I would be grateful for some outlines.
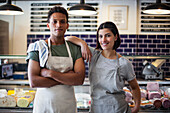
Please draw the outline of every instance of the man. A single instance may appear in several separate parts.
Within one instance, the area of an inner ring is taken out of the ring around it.
[[[72,43],[67,41],[65,41],[64,36],[66,30],[69,26],[68,21],[68,14],[66,10],[64,8],[55,6],[48,12],[48,21],[47,26],[50,30],[50,36],[47,41],[41,40],[34,43],[30,44],[27,53],[28,51],[27,61],[29,61],[28,66],[28,74],[30,86],[37,89],[36,95],[34,101],[34,106],[33,113],[75,113],[77,112],[76,103],[73,86],[71,85],[82,85],[85,77],[85,69],[84,62],[81,55],[80,48]]]

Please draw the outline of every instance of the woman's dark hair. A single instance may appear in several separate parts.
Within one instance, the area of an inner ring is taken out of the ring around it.
[[[65,8],[59,6],[55,6],[49,10],[48,15],[47,22],[49,23],[51,21],[49,21],[52,14],[55,13],[61,13],[65,15],[67,20],[67,24],[68,22],[68,14]]]
[[[112,22],[108,22],[110,21],[106,22],[105,22],[100,25],[97,31],[97,42],[96,49],[101,49],[102,51],[102,47],[101,47],[98,39],[99,35],[99,30],[106,28],[110,30],[114,35],[115,37],[117,34],[117,39],[114,44],[113,49],[114,50],[115,50],[119,47],[121,42],[118,29],[117,29],[116,25]]]

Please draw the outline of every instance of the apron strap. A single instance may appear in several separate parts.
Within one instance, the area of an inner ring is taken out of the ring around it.
[[[49,52],[49,56],[52,56],[51,49],[51,43],[50,38],[48,38],[48,42]]]
[[[70,58],[71,57],[72,59],[70,49],[66,40],[65,39],[65,44]]]
[[[50,57],[52,55],[51,50],[51,42],[49,37],[48,40],[49,53]],[[65,44],[68,52],[69,57],[71,57],[72,59],[71,54],[71,53],[67,42],[65,40]]]
[[[117,52],[116,51],[116,57],[117,67],[117,71],[118,73],[117,75],[119,78],[120,83],[122,81],[120,75],[120,67],[119,60]]]

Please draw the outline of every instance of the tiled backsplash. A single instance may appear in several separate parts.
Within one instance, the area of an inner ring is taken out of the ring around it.
[[[121,37],[121,46],[116,51],[122,55],[126,55],[131,56],[135,55],[144,56],[158,56],[165,55],[170,56],[170,35],[141,35],[127,34],[129,35],[124,34],[119,36]],[[157,59],[130,59],[132,62],[134,66],[135,72],[138,78],[142,76],[143,65],[143,61],[146,60],[150,62],[151,62]],[[88,45],[92,47],[96,47],[96,35],[73,35],[85,40],[88,44]],[[27,38],[27,46],[31,43],[36,41],[40,39],[46,39],[50,36],[48,35],[29,35],[28,33]],[[165,77],[170,77],[170,59],[166,59],[166,63],[163,64],[161,68],[164,72]],[[86,63],[86,76],[88,72],[88,68]]]

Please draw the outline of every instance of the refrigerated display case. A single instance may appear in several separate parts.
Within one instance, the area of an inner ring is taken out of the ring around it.
[[[78,94],[79,98],[77,102],[78,106],[78,112],[81,113],[89,113],[90,103],[90,98],[89,100],[90,92],[90,86],[88,78],[86,78],[84,84],[81,86],[75,86],[75,94]],[[1,78],[0,81],[0,89],[14,90],[16,88],[20,88],[26,90],[35,90],[36,92],[36,88],[30,88],[28,79],[16,79],[10,78],[4,79],[6,78]],[[19,107],[0,107],[0,113],[32,113],[33,108],[34,107],[30,106],[25,108]],[[170,81],[166,80],[145,80],[142,78],[138,78],[138,83],[141,88],[146,88],[147,83],[150,82],[158,82],[161,89],[163,89],[170,88]],[[170,112],[170,108],[166,109],[161,108],[157,109],[153,107],[145,106],[147,107],[141,106],[140,111],[139,113],[161,113]],[[11,64],[14,60],[15,62],[22,59],[23,62],[18,62],[21,63],[26,63],[25,61],[26,55],[0,55],[0,58],[2,62],[4,59],[8,59]],[[153,57],[147,57],[136,56],[134,57],[130,56],[127,58],[132,59],[149,59]],[[166,56],[160,57],[156,56],[156,59],[158,58],[169,59],[170,59],[170,56]],[[127,83],[126,86],[128,87]],[[82,98],[80,97],[81,95],[82,97]],[[154,58],[155,60],[155,57],[152,58]]]

